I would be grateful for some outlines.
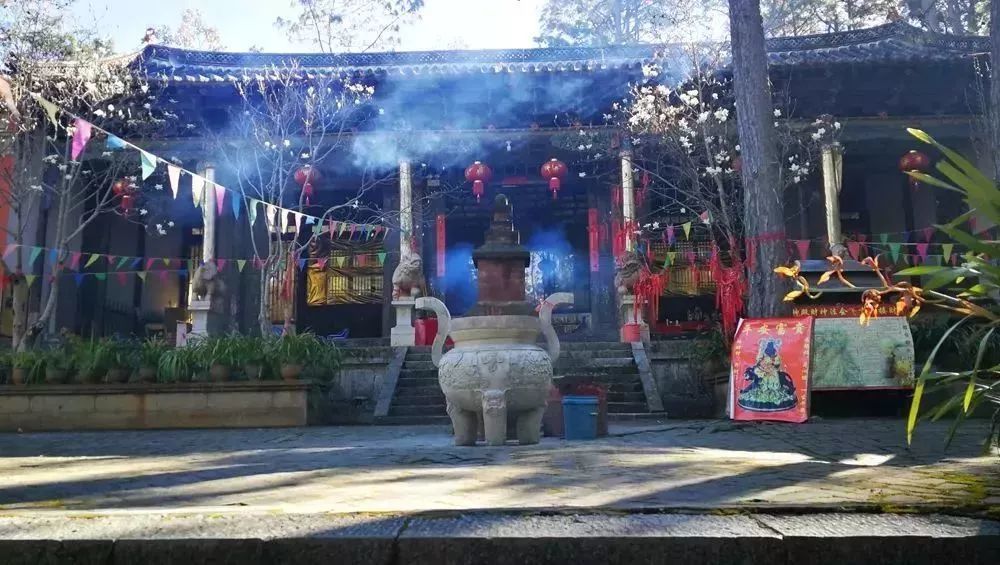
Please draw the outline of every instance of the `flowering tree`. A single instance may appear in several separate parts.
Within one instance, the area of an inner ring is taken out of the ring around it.
[[[323,52],[354,51],[368,51],[374,49],[387,49],[397,46],[401,25],[415,18],[423,5],[423,0],[290,0],[295,15],[290,19],[278,18],[274,25],[287,33],[290,40],[307,42]]]
[[[71,2],[55,0],[28,0],[7,5],[2,19],[3,49],[7,66],[1,79],[10,91],[8,101],[0,112],[8,128],[0,138],[0,154],[8,157],[10,166],[0,168],[4,188],[0,195],[12,214],[4,229],[14,249],[11,261],[14,304],[13,347],[24,350],[46,329],[55,312],[61,277],[53,276],[44,291],[39,316],[29,328],[27,323],[28,293],[27,276],[33,268],[26,259],[25,235],[37,214],[46,213],[55,230],[51,248],[59,250],[54,262],[56,273],[66,265],[69,244],[100,216],[118,209],[122,188],[131,192],[132,188],[113,182],[136,172],[139,162],[135,152],[94,150],[98,142],[91,142],[87,151],[75,156],[72,147],[77,115],[107,129],[143,137],[165,125],[164,113],[153,108],[154,96],[147,85],[129,69],[129,58],[110,58],[106,45],[84,30],[74,29],[63,15]]]
[[[730,267],[738,265],[748,269],[754,261],[753,251],[758,243],[748,232],[744,209],[744,192],[740,176],[742,160],[736,125],[736,114],[731,79],[714,70],[714,65],[695,64],[693,74],[678,86],[672,87],[656,83],[660,72],[656,67],[647,69],[647,81],[634,87],[623,110],[625,125],[640,143],[634,146],[634,165],[651,179],[648,189],[664,204],[651,210],[649,216],[641,221],[640,230],[659,232],[668,227],[655,219],[667,215],[677,215],[682,209],[711,232],[713,240],[721,251],[719,261]],[[821,145],[835,141],[841,125],[828,116],[804,123],[789,118],[787,104],[773,108],[774,125],[778,142],[777,156],[781,164],[778,174],[778,188],[781,193],[794,189],[816,170]]]
[[[272,296],[268,289],[274,280],[286,281],[285,295],[296,296],[290,273],[300,256],[318,237],[303,220],[305,215],[320,218],[319,227],[341,210],[354,214],[379,213],[363,205],[363,198],[381,179],[365,171],[355,192],[344,201],[331,206],[319,206],[305,189],[300,191],[294,181],[295,173],[305,166],[316,167],[333,154],[350,148],[351,130],[367,118],[370,110],[367,104],[374,92],[374,86],[346,79],[334,78],[303,79],[305,72],[293,67],[272,69],[263,77],[235,83],[241,102],[231,113],[237,142],[228,141],[223,144],[222,155],[234,172],[239,193],[230,196],[243,199],[249,214],[250,239],[260,268],[258,323],[264,336],[271,331]],[[254,222],[260,204],[266,230],[262,234]],[[293,313],[289,307],[283,314],[286,326],[291,324]]]

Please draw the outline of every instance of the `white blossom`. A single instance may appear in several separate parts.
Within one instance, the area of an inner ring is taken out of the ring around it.
[[[782,114],[781,110],[776,108],[777,109],[774,109],[773,113],[775,117],[781,117],[782,115]]]
[[[797,175],[793,178],[793,182],[795,183],[799,183],[801,179],[801,177]]]
[[[581,171],[578,175],[581,178],[585,178],[586,176],[586,172]]]
[[[818,133],[813,133],[812,132],[811,137],[814,141],[816,141],[820,140],[822,136]]]
[[[699,114],[697,118],[697,123],[705,123],[707,120],[710,114],[708,111],[704,111]]]
[[[174,225],[175,225],[173,221],[168,221],[168,224],[166,224],[170,227],[174,227]]]
[[[148,214],[148,210],[144,208],[143,208],[139,210],[140,214],[140,215],[144,216]]]
[[[283,140],[283,144],[285,148],[290,147],[291,143],[290,140],[286,140]]]
[[[740,145],[738,144],[734,146],[735,151],[740,151],[741,149]]]
[[[112,112],[115,110],[115,106],[112,104],[108,104],[107,109],[108,111]]]
[[[837,130],[841,129],[841,123],[839,122],[835,122],[833,123],[833,127],[836,131]]]
[[[385,112],[384,108],[379,108],[378,111],[379,115],[384,115],[385,113]]]
[[[713,92],[712,95],[711,94],[713,100],[718,100],[719,98],[719,97],[718,93]]]
[[[729,116],[729,110],[725,108],[721,108],[716,110],[714,114],[715,118],[720,122],[726,122]]]
[[[158,190],[163,190],[164,186],[161,184],[158,183],[154,185],[154,189],[160,191]]]

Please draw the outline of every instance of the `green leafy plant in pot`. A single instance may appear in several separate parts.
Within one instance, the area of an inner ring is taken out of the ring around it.
[[[108,341],[108,368],[105,380],[109,383],[124,383],[128,381],[132,371],[137,364],[138,359],[135,351],[127,342]]]
[[[234,336],[237,361],[242,364],[243,370],[248,380],[255,381],[260,380],[268,367],[269,359],[274,346],[273,339],[259,338],[248,336]]]
[[[318,359],[324,345],[314,334],[308,333],[289,335],[282,336],[275,345],[275,355],[280,365],[280,373],[283,380],[296,380],[300,378],[305,367]]]
[[[11,373],[11,384],[20,385],[36,382],[40,379],[44,371],[44,361],[39,351],[29,351],[15,352],[11,357],[12,372]]]
[[[39,352],[40,363],[44,364],[44,379],[47,384],[64,384],[67,380],[68,376],[74,365],[74,358],[70,351],[61,347]]]
[[[163,340],[159,338],[151,338],[142,342],[139,347],[138,356],[139,358],[138,369],[135,376],[137,381],[147,383],[156,382],[160,364],[162,357],[169,349],[167,343]]]
[[[213,381],[220,382],[229,380],[233,368],[239,364],[240,342],[239,336],[223,336],[210,338],[205,341],[202,348],[206,365],[209,367],[209,375]]]
[[[83,383],[97,383],[106,375],[110,364],[110,342],[103,340],[81,340],[75,338],[70,344],[76,370],[76,381]]]
[[[159,361],[157,374],[160,382],[190,382],[198,364],[196,357],[199,353],[194,347],[177,347],[179,348],[169,349],[162,354]]]

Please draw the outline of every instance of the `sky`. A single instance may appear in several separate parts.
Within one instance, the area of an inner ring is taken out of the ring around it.
[[[291,0],[127,0],[79,0],[73,14],[81,23],[99,29],[112,38],[118,51],[127,51],[138,48],[145,29],[162,25],[178,26],[183,9],[200,8],[206,23],[217,28],[228,51],[243,51],[257,45],[266,51],[281,52],[310,50],[309,46],[290,43],[282,32],[275,30],[273,23],[279,16],[289,17]],[[420,19],[402,30],[400,50],[424,50],[458,48],[479,49],[533,47],[542,0],[426,0]]]

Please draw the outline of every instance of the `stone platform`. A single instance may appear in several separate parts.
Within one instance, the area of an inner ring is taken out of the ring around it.
[[[444,426],[0,434],[0,564],[64,562],[81,550],[80,563],[331,563],[419,563],[663,563],[666,558],[680,563],[920,563],[941,562],[996,563],[1000,542],[1000,457],[979,455],[986,422],[969,422],[947,452],[943,448],[947,425],[920,426],[912,448],[906,449],[902,420],[826,420],[800,425],[742,424],[720,421],[689,421],[654,427],[612,427],[612,437],[583,443],[546,439],[538,446],[456,448]]]

